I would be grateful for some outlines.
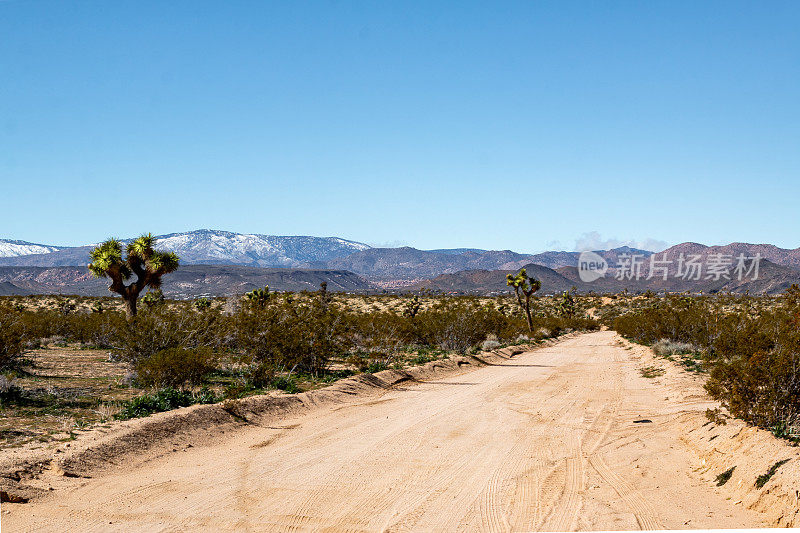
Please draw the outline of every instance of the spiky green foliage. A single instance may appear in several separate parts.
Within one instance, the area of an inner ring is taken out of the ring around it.
[[[513,287],[519,304],[525,313],[530,332],[533,332],[533,322],[530,307],[530,302],[532,295],[541,288],[541,282],[535,278],[529,277],[524,267],[515,275],[507,274],[507,285]]]
[[[91,251],[90,254],[91,263],[87,266],[95,277],[108,277],[114,280],[113,276],[118,275],[124,280],[128,280],[131,276],[132,272],[127,262],[122,260],[122,244],[117,240],[113,238],[106,241]]]
[[[155,238],[149,233],[139,237],[126,246],[126,257],[123,258],[122,245],[118,240],[112,238],[101,244],[90,252],[91,263],[87,266],[95,277],[107,277],[111,280],[110,291],[121,295],[126,302],[126,308],[129,318],[136,315],[136,302],[141,292],[146,288],[159,289],[162,281],[162,276],[175,271],[179,265],[179,258],[173,252],[162,252],[155,250]],[[125,284],[134,275],[138,278],[133,283]]]
[[[271,295],[269,286],[268,285],[261,289],[255,289],[245,294],[245,297],[248,302],[256,306],[260,307],[265,305],[269,300]]]
[[[560,301],[557,304],[557,308],[559,316],[571,318],[575,315],[576,311],[575,300],[570,291],[565,291],[562,296]]]
[[[200,311],[204,311],[210,309],[212,304],[211,300],[202,296],[194,301],[194,306],[196,310]]]
[[[149,308],[153,308],[165,304],[165,298],[163,293],[161,289],[155,289],[147,292],[145,296],[142,298],[142,302]]]
[[[420,299],[418,295],[413,295],[410,300],[407,301],[404,307],[404,311],[403,312],[404,316],[408,317],[413,319],[419,312],[421,309],[421,303]]]

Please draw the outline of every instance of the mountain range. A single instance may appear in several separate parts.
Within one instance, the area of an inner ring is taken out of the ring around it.
[[[554,270],[537,264],[528,264],[523,266],[529,275],[539,280],[542,285],[541,294],[551,294],[572,290],[583,293],[616,293],[626,290],[632,293],[642,293],[647,291],[690,292],[708,294],[722,292],[761,294],[775,294],[783,292],[792,284],[800,284],[800,270],[775,264],[767,260],[762,260],[758,277],[744,276],[741,280],[736,276],[716,279],[703,276],[698,279],[683,279],[670,274],[665,281],[661,276],[648,279],[646,271],[639,279],[619,279],[612,270],[604,277],[591,282],[581,281],[577,267],[562,267]],[[495,294],[508,291],[506,276],[518,270],[470,270],[447,274],[443,274],[432,279],[417,282],[408,287],[409,291],[425,289],[437,292],[473,294]]]
[[[543,282],[543,291],[556,292],[575,287],[582,291],[613,292],[627,288],[632,291],[665,290],[778,292],[792,283],[800,282],[800,249],[785,249],[769,244],[732,243],[724,246],[707,246],[693,242],[682,243],[657,253],[626,247],[595,251],[609,264],[605,277],[591,283],[581,282],[577,268],[580,251],[551,251],[535,254],[473,248],[422,250],[410,247],[380,248],[338,237],[282,236],[238,233],[206,229],[157,236],[157,249],[175,251],[181,259],[180,274],[165,277],[165,289],[174,295],[227,294],[269,284],[278,290],[297,290],[314,288],[323,280],[334,290],[367,291],[371,290],[428,288],[449,292],[489,292],[506,290],[505,275],[524,266]],[[105,281],[91,279],[85,269],[92,246],[68,247],[0,239],[0,294],[50,292],[105,293]],[[729,276],[718,278],[684,279],[680,277],[683,261],[693,258],[704,263],[719,257],[727,258]],[[759,255],[763,263],[758,280],[738,280],[732,270],[739,254],[749,257]],[[637,280],[619,270],[633,257],[642,277]],[[658,265],[650,277],[650,261]],[[670,279],[660,278],[665,270]]]
[[[181,259],[182,264],[219,264],[281,268],[300,268],[312,263],[320,263],[370,248],[368,245],[335,237],[287,236],[277,236],[254,234],[242,234],[226,231],[201,229],[193,231],[156,236],[156,247],[161,250],[174,251]],[[93,245],[74,247],[56,247],[26,243],[34,251],[24,255],[20,253],[4,253],[5,246],[18,241],[0,240],[0,266],[86,266]],[[130,239],[120,239],[127,243]]]

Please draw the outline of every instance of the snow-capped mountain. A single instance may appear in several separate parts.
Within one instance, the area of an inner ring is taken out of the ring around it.
[[[174,251],[179,257],[182,264],[213,264],[295,268],[314,264],[319,266],[352,253],[369,249],[368,245],[335,237],[281,236],[254,234],[243,234],[225,231],[203,229],[194,231],[156,236],[156,247],[161,250]],[[0,256],[0,266],[86,266],[92,246],[59,248],[51,247],[54,251],[44,249],[22,256]],[[128,242],[132,238],[125,238],[122,242]]]
[[[370,248],[368,245],[335,237],[289,236],[280,236],[256,234],[242,234],[226,231],[201,229],[194,231],[157,236],[156,247],[161,250],[174,251],[184,264],[232,264],[269,267],[299,267],[311,262],[327,261]]]
[[[43,254],[58,251],[60,247],[32,243],[24,241],[0,239],[0,257],[15,257],[36,254]]]

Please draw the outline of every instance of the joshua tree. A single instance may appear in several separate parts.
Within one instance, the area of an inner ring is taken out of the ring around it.
[[[129,320],[136,316],[138,297],[145,288],[160,289],[162,275],[176,271],[179,265],[179,258],[173,252],[159,252],[154,249],[155,238],[150,234],[146,234],[129,243],[126,248],[126,258],[122,258],[122,244],[115,239],[109,239],[90,252],[91,263],[87,266],[95,277],[107,277],[111,279],[110,291],[121,295],[126,304],[126,313]],[[125,284],[135,273],[136,281]]]
[[[571,291],[565,291],[562,296],[561,301],[557,304],[558,314],[563,317],[570,318],[574,317],[575,313],[576,313],[575,302]]]
[[[403,312],[404,316],[409,318],[414,319],[421,309],[421,303],[420,299],[418,295],[413,295],[411,299],[406,302],[405,307]]]
[[[259,307],[263,307],[269,300],[271,296],[270,289],[268,285],[261,289],[255,289],[245,294],[246,300],[255,306]]]
[[[507,285],[513,287],[520,307],[524,310],[530,332],[533,332],[533,326],[532,317],[530,309],[530,300],[533,294],[541,288],[541,284],[539,280],[528,276],[524,267],[517,275],[507,274]]]
[[[332,300],[331,296],[327,289],[327,282],[323,281],[320,285],[320,290],[318,291],[319,297],[319,303],[320,309],[323,314],[327,313],[329,309],[329,306]]]

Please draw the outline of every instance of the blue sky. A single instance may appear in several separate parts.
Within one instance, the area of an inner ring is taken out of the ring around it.
[[[0,237],[56,244],[84,244],[109,237],[210,228],[269,234],[334,235],[375,244],[399,242],[423,248],[464,246],[525,251],[574,247],[589,240],[681,243],[771,242],[786,247],[800,247],[800,35],[800,2],[281,2],[116,2],[0,0],[0,182],[5,200],[0,211]]]

